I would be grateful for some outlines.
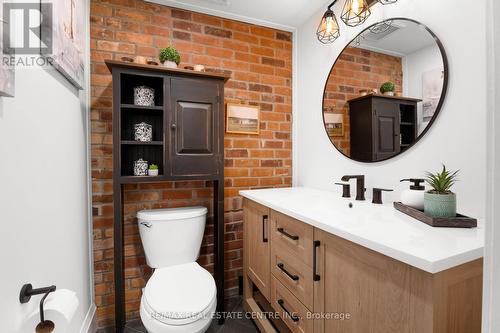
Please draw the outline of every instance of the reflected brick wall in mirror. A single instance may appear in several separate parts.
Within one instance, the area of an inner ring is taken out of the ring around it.
[[[323,112],[330,113],[342,114],[344,123],[344,135],[339,137],[332,137],[331,139],[335,146],[345,154],[350,156],[350,142],[349,109],[347,101],[353,98],[360,96],[359,91],[365,89],[379,89],[382,84],[387,81],[395,82],[396,88],[396,93],[402,93],[402,85],[403,75],[401,58],[380,53],[351,47],[347,47],[341,54],[331,72],[326,84],[323,107]]]

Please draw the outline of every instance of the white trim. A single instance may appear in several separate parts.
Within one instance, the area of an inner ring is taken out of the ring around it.
[[[498,218],[499,211],[495,204],[498,202],[498,192],[499,180],[495,180],[495,176],[500,170],[499,159],[495,149],[498,145],[498,135],[494,132],[500,129],[498,125],[500,119],[495,116],[496,101],[500,98],[495,89],[497,84],[496,73],[499,71],[497,67],[499,63],[495,61],[495,52],[498,47],[495,40],[500,36],[496,36],[494,19],[500,19],[500,15],[495,14],[494,0],[487,0],[486,38],[487,44],[487,70],[488,74],[487,81],[487,103],[488,107],[487,124],[487,155],[488,157],[486,175],[487,173],[487,196],[485,236],[485,247],[483,277],[483,307],[482,332],[489,333],[498,332],[500,324],[497,317],[499,303],[495,296],[499,288],[498,272],[494,266],[499,264],[496,250],[499,246],[500,241],[498,228],[495,228],[495,219]]]
[[[91,305],[88,311],[80,329],[80,333],[95,333],[97,329],[96,316],[96,305],[92,302]]]
[[[293,27],[289,26],[280,24],[245,16],[232,13],[226,11],[213,9],[195,5],[183,3],[173,0],[146,0],[144,1],[182,9],[191,11],[229,19],[243,22],[271,28],[290,32],[294,32],[297,30]]]
[[[293,61],[292,62],[292,186],[299,186],[298,181],[298,161],[299,157],[298,150],[298,125],[297,121],[298,115],[298,30],[294,28],[293,34],[292,57]]]

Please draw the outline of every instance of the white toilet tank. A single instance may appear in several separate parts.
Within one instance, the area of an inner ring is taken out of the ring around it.
[[[153,268],[160,268],[197,261],[204,233],[206,220],[207,208],[203,207],[183,207],[178,208],[147,210],[142,210],[137,213],[138,223],[140,235],[145,252],[147,264]]]

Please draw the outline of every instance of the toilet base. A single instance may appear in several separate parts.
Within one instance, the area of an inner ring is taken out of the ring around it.
[[[163,323],[153,317],[154,314],[149,313],[144,305],[144,295],[141,299],[140,311],[140,315],[142,322],[148,333],[204,333],[209,327],[211,323],[215,313],[217,302],[216,297],[209,307],[210,308],[207,312],[207,316],[203,317],[196,321],[185,325],[171,325]]]

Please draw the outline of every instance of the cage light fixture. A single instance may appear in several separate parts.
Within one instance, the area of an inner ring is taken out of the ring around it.
[[[348,26],[355,27],[364,23],[371,14],[370,6],[366,0],[346,0],[341,15],[342,21]],[[328,7],[322,18],[317,30],[316,33],[318,39],[321,43],[326,44],[333,43],[340,35],[340,28],[335,14],[331,8],[339,0],[334,0]],[[399,0],[371,0],[370,4],[376,1],[384,5],[396,3]],[[381,30],[390,28],[390,24],[387,26],[380,26],[374,27],[371,29]]]
[[[360,25],[364,23],[371,14],[371,11],[368,4],[367,4],[366,0],[346,0],[343,9],[341,16],[342,21],[347,25],[351,27],[355,27]]]
[[[328,8],[324,14],[318,27],[316,34],[318,39],[321,43],[326,44],[333,43],[340,35],[340,29],[335,13],[330,9],[336,1],[334,1]]]

